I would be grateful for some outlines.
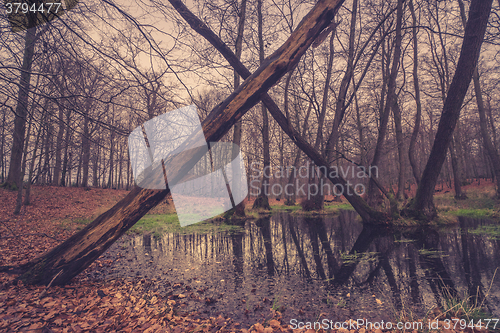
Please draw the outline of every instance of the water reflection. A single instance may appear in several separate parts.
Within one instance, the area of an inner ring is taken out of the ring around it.
[[[155,288],[166,295],[177,300],[186,312],[194,312],[201,317],[222,313],[244,322],[254,323],[269,313],[270,308],[281,310],[285,319],[317,320],[318,316],[338,320],[365,318],[372,320],[391,320],[400,309],[408,309],[421,316],[436,304],[442,304],[445,297],[470,295],[479,302],[484,301],[489,310],[498,317],[500,313],[500,277],[493,278],[500,263],[499,241],[483,235],[470,234],[468,230],[490,222],[461,218],[459,227],[438,230],[430,228],[394,230],[361,225],[353,211],[342,211],[338,217],[302,217],[279,213],[247,223],[242,233],[192,234],[188,235],[168,234],[158,238],[147,235],[128,238],[112,248],[106,255],[115,258],[118,252],[125,257],[116,262],[106,276],[140,276],[156,281]]]

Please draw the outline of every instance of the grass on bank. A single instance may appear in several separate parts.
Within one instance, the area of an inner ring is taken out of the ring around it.
[[[182,234],[203,233],[207,233],[229,231],[234,231],[234,232],[243,230],[242,227],[233,225],[226,224],[218,219],[210,220],[193,224],[185,227],[181,227],[176,213],[170,213],[169,214],[147,215],[137,222],[129,231],[129,233],[152,233],[156,235],[160,235],[164,233],[178,233]]]
[[[467,199],[463,200],[459,200],[455,199],[453,191],[447,193],[435,195],[434,202],[437,208],[439,215],[445,217],[451,217],[462,216],[481,219],[488,219],[500,217],[500,202],[494,198],[495,192],[494,186],[488,186],[490,187],[476,188],[472,187],[467,189]]]
[[[432,224],[439,225],[457,224],[457,216],[463,216],[481,219],[493,219],[500,218],[500,201],[494,199],[495,189],[493,184],[489,186],[465,188],[468,198],[464,200],[455,200],[453,190],[446,193],[436,193],[434,199],[439,215],[437,220]],[[173,205],[162,203],[145,216],[131,228],[129,232],[138,233],[148,232],[159,234],[167,232],[184,233],[205,233],[223,231],[240,230],[243,228],[231,225],[232,221],[224,221],[220,216],[209,221],[197,223],[181,228]],[[295,215],[309,216],[338,214],[340,210],[354,210],[352,206],[344,200],[344,202],[325,202],[323,211],[304,211],[300,204],[289,206],[284,205],[283,202],[275,201],[271,204],[271,210],[253,210],[251,202],[246,204],[245,215],[250,219],[254,219],[277,212],[285,212]],[[65,220],[61,222],[60,228],[80,230],[93,220],[93,218],[80,218],[75,220]],[[500,239],[500,231],[491,227],[482,227],[473,232],[487,234]],[[393,224],[401,226],[418,226],[418,222],[401,218]]]
[[[325,203],[322,211],[311,211],[307,212],[302,209],[301,205],[297,204],[292,206],[280,205],[271,205],[271,211],[283,211],[298,214],[335,214],[342,210],[354,210],[351,204],[342,202],[335,202],[333,203]]]
[[[165,233],[179,233],[183,234],[198,233],[206,233],[230,231],[242,231],[245,226],[232,225],[233,220],[228,221],[221,218],[222,215],[217,216],[210,220],[193,224],[185,227],[181,227],[177,215],[174,210],[174,212],[151,214],[146,215],[133,226],[128,233],[151,233],[158,235]],[[293,214],[307,215],[312,214],[317,215],[319,212],[304,212],[300,205],[287,206],[285,205],[271,205],[271,211],[257,210],[251,209],[251,205],[247,204],[245,211],[247,218],[253,219],[257,219],[263,214],[270,214],[276,212],[287,212]],[[346,203],[331,203],[325,204],[324,209],[320,214],[335,214],[342,210],[354,210],[350,204]],[[244,220],[240,220],[239,224],[244,224]]]

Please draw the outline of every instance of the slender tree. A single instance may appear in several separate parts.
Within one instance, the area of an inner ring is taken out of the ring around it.
[[[417,186],[420,181],[420,172],[416,154],[415,147],[420,129],[422,116],[421,115],[422,106],[420,94],[420,86],[418,74],[419,61],[418,52],[417,20],[413,3],[413,0],[410,0],[408,3],[412,18],[412,28],[413,50],[413,74],[414,96],[416,105],[415,122],[410,140],[408,152],[409,156],[409,160]]]
[[[477,64],[492,4],[492,0],[472,0],[470,5],[469,16],[465,30],[459,59],[456,67],[455,74],[449,88],[430,155],[423,173],[416,195],[403,212],[405,215],[414,217],[421,220],[427,220],[435,218],[437,214],[433,199],[434,189],[440,172],[446,157],[446,153],[452,140],[453,132],[460,116],[461,107]]]
[[[480,129],[483,141],[484,146],[492,163],[493,169],[497,184],[496,197],[500,199],[500,157],[497,150],[494,145],[490,136],[487,125],[486,114],[479,76],[477,65],[474,70],[472,80],[473,78],[474,89],[478,112],[479,118]],[[466,26],[466,18],[464,5],[462,0],[458,0],[461,15],[464,26]]]

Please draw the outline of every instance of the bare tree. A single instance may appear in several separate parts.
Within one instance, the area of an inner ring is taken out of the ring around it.
[[[478,111],[479,117],[480,119],[479,124],[484,146],[492,163],[493,169],[497,183],[497,187],[496,196],[500,199],[500,157],[491,139],[488,129],[486,117],[486,113],[482,93],[481,87],[479,79],[479,74],[477,66],[475,67],[472,78],[473,79],[474,89]],[[464,26],[466,26],[466,18],[464,5],[462,0],[458,0],[461,15]]]
[[[414,217],[421,220],[426,220],[434,218],[437,214],[433,199],[434,189],[440,172],[446,157],[446,153],[452,140],[453,132],[458,121],[460,114],[461,107],[477,64],[492,4],[492,0],[472,0],[469,11],[469,18],[466,26],[460,56],[456,68],[455,74],[449,88],[433,146],[431,152],[415,197],[404,211],[405,215]]]
[[[25,138],[26,120],[28,113],[28,101],[30,89],[31,72],[36,41],[36,18],[28,12],[27,18],[28,20],[28,29],[26,30],[25,39],[24,53],[20,76],[19,90],[15,115],[13,134],[13,141],[9,166],[9,171],[5,186],[11,189],[16,189],[22,186],[22,180],[24,176],[21,173],[24,142]]]
[[[417,24],[417,20],[413,3],[413,0],[410,0],[408,3],[412,18],[413,58],[413,72],[414,96],[416,105],[415,122],[411,137],[408,151],[410,164],[412,169],[413,175],[417,184],[420,182],[420,172],[417,161],[415,147],[420,130],[422,114],[422,106],[420,94],[420,87],[418,73],[419,62],[418,53],[418,43]]]

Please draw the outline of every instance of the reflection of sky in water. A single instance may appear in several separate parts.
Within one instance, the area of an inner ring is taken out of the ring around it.
[[[227,142],[206,142],[205,137],[195,105],[190,105],[157,116],[136,127],[128,137],[128,144],[132,170],[136,184],[140,187],[148,189],[166,189],[167,181],[181,227],[206,220],[229,210],[233,208],[247,197],[248,191],[247,182],[241,153],[238,145]],[[197,212],[193,213],[192,202],[197,205]],[[203,198],[218,200],[208,201]]]
[[[234,234],[224,233],[200,235],[167,234],[160,238],[149,236],[134,236],[119,242],[105,255],[113,257],[119,252],[126,257],[119,260],[105,272],[105,277],[145,277],[154,281],[153,288],[177,300],[186,312],[198,311],[200,317],[222,313],[241,322],[252,324],[268,315],[271,307],[281,309],[286,322],[293,318],[312,321],[319,317],[340,320],[363,318],[374,320],[389,320],[403,307],[421,317],[443,298],[443,292],[463,296],[469,290],[487,294],[487,304],[496,317],[500,316],[500,269],[494,280],[495,269],[500,266],[499,240],[489,240],[486,236],[467,234],[467,227],[486,223],[485,221],[461,220],[461,226],[436,232],[430,229],[395,231],[376,229],[371,232],[355,221],[356,213],[344,210],[338,217],[313,218],[293,217],[286,214],[276,214],[270,219],[247,222],[244,232]]]

